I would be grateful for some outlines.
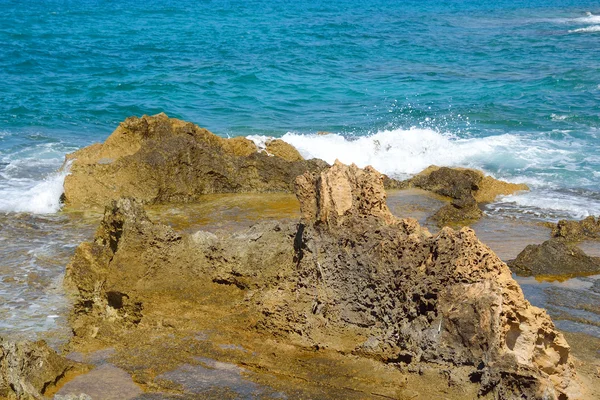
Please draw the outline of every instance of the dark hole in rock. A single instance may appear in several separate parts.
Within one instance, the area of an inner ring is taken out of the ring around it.
[[[476,372],[472,372],[469,376],[469,378],[472,383],[480,383],[483,375],[484,374],[480,371],[474,371]]]
[[[107,292],[107,297],[108,305],[115,309],[119,309],[123,308],[123,299],[127,297],[128,298],[129,297],[125,294],[118,292],[110,291],[112,292]]]

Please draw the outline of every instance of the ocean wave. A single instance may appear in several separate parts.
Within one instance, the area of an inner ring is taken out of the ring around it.
[[[517,194],[498,198],[495,203],[491,204],[486,207],[486,212],[492,214],[496,214],[518,218],[525,217],[548,221],[557,221],[561,219],[582,219],[591,215],[600,215],[600,199],[598,193],[586,192],[575,193],[559,189],[534,188],[527,192],[521,192]]]
[[[569,165],[579,149],[572,142],[569,148],[561,148],[551,139],[536,140],[513,134],[506,134],[475,138],[460,138],[450,133],[437,132],[431,129],[413,128],[381,131],[373,135],[357,137],[347,137],[333,133],[327,135],[287,133],[281,139],[297,148],[304,158],[320,158],[331,164],[337,159],[344,163],[354,163],[360,167],[371,165],[379,171],[394,177],[402,178],[419,172],[431,165],[468,167],[481,169],[506,179],[520,176],[520,171],[546,167],[557,164]],[[268,138],[262,136],[249,136],[260,148]]]
[[[600,24],[600,15],[595,15],[588,11],[585,17],[580,17],[575,19],[576,22],[588,24],[596,24],[596,23]]]
[[[489,207],[489,213],[513,217],[524,217],[546,220],[556,220],[562,218],[581,218],[591,215],[600,215],[600,194],[592,191],[569,190],[562,188],[566,176],[574,171],[577,175],[568,177],[571,184],[585,186],[584,181],[589,180],[589,176],[581,171],[583,144],[565,133],[555,132],[533,136],[511,134],[474,138],[461,138],[452,134],[434,131],[430,129],[413,128],[382,131],[369,136],[349,137],[332,133],[327,135],[287,133],[281,139],[294,146],[306,158],[320,158],[331,164],[337,159],[346,164],[354,163],[360,167],[371,165],[379,171],[395,178],[404,179],[417,173],[431,165],[468,167],[482,170],[497,178],[516,183],[526,182],[532,191],[498,199],[497,203]],[[262,149],[270,138],[265,136],[249,136]]]
[[[50,174],[44,179],[40,181],[32,179],[17,179],[13,178],[4,182],[0,189],[0,212],[28,212],[38,214],[49,214],[58,212],[61,207],[60,198],[63,192],[63,185],[65,177],[68,175],[70,164],[67,164],[63,169],[57,172]]]

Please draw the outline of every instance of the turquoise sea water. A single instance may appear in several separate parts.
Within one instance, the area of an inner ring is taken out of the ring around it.
[[[461,165],[481,168],[501,178],[527,182],[535,188],[532,193],[504,200],[489,212],[522,213],[542,218],[579,217],[600,212],[600,5],[594,1],[501,1],[490,2],[444,1],[440,2],[363,0],[294,2],[281,0],[261,1],[61,1],[27,2],[0,0],[0,211],[52,212],[57,209],[61,178],[56,176],[39,188],[40,181],[59,166],[65,153],[105,138],[126,116],[161,113],[195,122],[221,135],[280,135],[300,148],[304,155],[373,164],[382,171],[402,177],[430,164]],[[319,130],[338,133],[327,141],[310,136]],[[363,137],[361,143],[347,140]]]

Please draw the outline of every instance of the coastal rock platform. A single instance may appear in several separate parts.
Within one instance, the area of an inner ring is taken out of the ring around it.
[[[434,236],[412,219],[397,219],[387,209],[381,174],[370,168],[362,169],[337,163],[329,169],[305,173],[295,181],[302,214],[301,222],[264,222],[224,237],[203,231],[188,235],[150,221],[138,201],[121,199],[109,205],[93,242],[81,244],[67,269],[66,284],[77,298],[71,321],[75,336],[71,345],[78,350],[112,346],[117,349],[113,361],[147,389],[184,390],[162,378],[184,365],[209,367],[213,359],[245,368],[241,374],[278,392],[299,387],[289,382],[325,382],[330,391],[322,394],[325,399],[349,390],[359,397],[413,398],[415,391],[428,394],[443,393],[450,398],[494,397],[499,398],[585,398],[585,389],[578,384],[568,344],[544,311],[528,304],[506,265],[467,228],[457,231],[445,227]],[[351,380],[339,374],[342,364],[352,369]],[[316,378],[315,371],[332,370]]]

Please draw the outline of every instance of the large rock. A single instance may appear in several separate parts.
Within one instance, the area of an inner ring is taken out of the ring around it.
[[[288,147],[274,140],[269,148],[274,156],[258,151],[254,143],[245,138],[239,137],[228,139],[221,138],[191,123],[169,118],[164,113],[153,116],[132,117],[125,120],[107,139],[104,144],[95,144],[68,155],[67,162],[71,163],[70,172],[64,183],[64,200],[66,205],[74,207],[103,206],[112,200],[124,196],[134,197],[145,203],[191,202],[203,194],[212,193],[247,192],[288,192],[292,190],[295,177],[308,170],[315,171],[322,169],[326,164],[321,161],[304,161]]]
[[[469,169],[431,166],[426,169],[408,181],[409,185],[432,192],[450,199],[450,203],[443,207],[431,217],[440,227],[448,225],[466,225],[480,218],[483,214],[478,204],[493,202],[499,195],[508,195],[523,190],[528,190],[527,185],[504,182],[485,175],[480,171]]]
[[[529,305],[507,266],[466,227],[458,232],[446,227],[434,236],[412,219],[395,219],[386,207],[381,175],[371,168],[362,169],[338,163],[322,172],[305,173],[297,179],[297,192],[303,212],[300,224],[264,223],[222,239],[203,231],[192,235],[178,234],[168,227],[150,222],[139,204],[126,198],[110,205],[93,242],[81,244],[68,267],[65,280],[78,296],[72,318],[76,339],[109,338],[118,331],[131,335],[138,326],[179,326],[178,319],[187,315],[186,326],[194,323],[193,309],[207,309],[208,297],[214,314],[223,316],[214,321],[214,329],[239,315],[250,330],[266,337],[312,349],[327,349],[393,363],[468,369],[469,373],[462,377],[464,384],[480,382],[482,394],[493,392],[497,398],[564,399],[581,398],[568,345],[544,310]],[[207,292],[206,282],[223,286],[224,299]],[[231,304],[231,288],[241,292],[238,303]]]
[[[42,399],[45,392],[57,384],[65,375],[69,371],[75,368],[76,364],[60,356],[43,341],[33,342],[27,341],[13,342],[0,338],[0,398],[26,400],[33,399],[37,400]]]
[[[509,262],[510,267],[518,274],[524,276],[534,276],[545,275],[564,276],[587,275],[596,273],[600,273],[600,258],[587,256],[580,248],[559,239],[551,239],[539,245],[529,245],[518,255],[516,259]]]

